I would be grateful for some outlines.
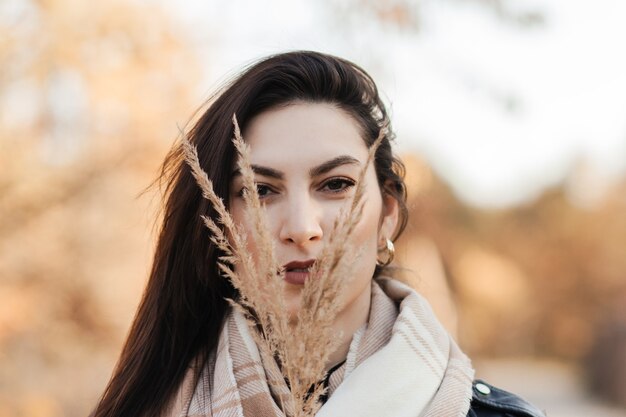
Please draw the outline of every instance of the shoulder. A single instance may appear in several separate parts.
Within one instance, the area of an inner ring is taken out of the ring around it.
[[[468,417],[546,417],[543,412],[520,397],[516,395],[495,387],[481,380],[477,380],[473,382],[472,399]]]

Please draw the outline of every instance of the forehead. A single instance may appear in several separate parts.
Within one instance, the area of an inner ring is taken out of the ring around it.
[[[255,164],[272,166],[277,164],[309,167],[340,155],[349,155],[363,161],[367,158],[368,149],[361,135],[360,127],[354,118],[342,109],[327,103],[295,103],[287,106],[268,110],[253,118],[243,133],[246,142],[250,145],[252,162]]]

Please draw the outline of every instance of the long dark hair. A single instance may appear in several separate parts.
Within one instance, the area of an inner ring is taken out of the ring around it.
[[[236,298],[236,292],[228,280],[220,276],[216,265],[219,254],[209,240],[201,215],[216,215],[203,197],[183,158],[181,148],[178,144],[169,153],[162,167],[161,178],[165,185],[165,199],[162,222],[149,280],[122,352],[111,379],[93,415],[97,417],[159,415],[182,381],[185,371],[194,357],[204,362],[216,347],[221,326],[228,308],[225,298]],[[243,131],[252,118],[266,110],[299,101],[332,103],[354,117],[361,129],[364,141],[370,147],[382,126],[387,126],[387,135],[375,155],[375,169],[382,192],[391,195],[400,203],[401,218],[394,239],[403,231],[407,221],[406,196],[403,165],[392,153],[390,142],[393,137],[387,113],[372,79],[363,69],[346,60],[317,52],[300,51],[271,56],[250,66],[214,96],[207,109],[186,135],[197,148],[201,164],[213,182],[216,193],[228,203],[230,176],[234,159],[232,115],[236,114]]]

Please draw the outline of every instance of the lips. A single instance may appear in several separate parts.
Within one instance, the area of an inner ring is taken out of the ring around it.
[[[285,278],[284,278],[286,282],[295,285],[303,285],[305,281],[309,278],[310,274],[310,269],[315,262],[314,258],[309,260],[299,261],[293,261],[286,264],[283,267],[285,271]]]

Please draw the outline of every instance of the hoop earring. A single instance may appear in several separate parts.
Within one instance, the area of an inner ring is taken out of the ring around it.
[[[393,243],[390,239],[386,239],[386,246],[384,250],[387,252],[387,259],[383,261],[381,261],[378,257],[376,262],[379,267],[384,267],[390,264],[394,258],[395,252],[395,248]]]

